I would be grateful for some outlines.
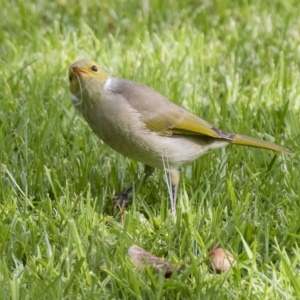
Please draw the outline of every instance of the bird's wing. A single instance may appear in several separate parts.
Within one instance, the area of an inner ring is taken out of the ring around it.
[[[170,107],[170,109],[162,111],[158,111],[155,117],[149,118],[145,120],[146,126],[149,129],[157,132],[163,135],[202,135],[217,138],[232,140],[234,139],[234,135],[222,131],[214,127],[209,123],[196,115],[178,106],[174,105],[176,107]]]
[[[122,94],[132,107],[140,113],[143,121],[148,129],[162,135],[168,136],[175,135],[200,135],[230,140],[234,140],[234,134],[230,134],[222,131],[212,126],[211,124],[185,109],[173,103],[163,96],[154,90],[146,86],[131,81],[114,78],[114,80],[111,89],[114,93]]]

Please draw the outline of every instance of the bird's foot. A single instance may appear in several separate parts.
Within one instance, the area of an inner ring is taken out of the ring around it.
[[[116,210],[118,208],[123,211],[127,203],[130,201],[132,189],[132,186],[131,186],[126,189],[119,195],[113,197],[115,201],[114,210]]]

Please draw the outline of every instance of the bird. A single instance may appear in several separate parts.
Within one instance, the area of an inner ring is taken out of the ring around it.
[[[194,161],[207,152],[232,144],[255,147],[284,153],[293,156],[295,152],[276,144],[244,135],[229,133],[215,127],[208,122],[186,109],[177,105],[150,87],[133,81],[109,76],[94,60],[84,59],[75,62],[69,67],[70,97],[73,106],[80,112],[95,134],[105,143],[114,150],[124,156],[145,164],[146,178],[157,168],[166,170],[169,175],[172,189],[170,195],[172,214],[177,213],[175,208],[179,178],[179,171],[180,167]],[[116,202],[123,208],[128,201],[132,187],[128,187],[121,195],[116,197]]]

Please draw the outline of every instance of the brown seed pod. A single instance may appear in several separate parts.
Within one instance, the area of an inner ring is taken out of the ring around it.
[[[217,243],[213,249],[210,252],[208,256],[208,263],[209,265],[216,273],[220,274],[220,273],[228,271],[228,270],[236,265],[236,262],[232,254],[227,250],[220,248],[218,248],[219,243]]]
[[[162,259],[155,256],[143,249],[135,245],[132,245],[128,250],[128,254],[130,257],[133,264],[140,269],[143,270],[146,265],[153,267],[156,273],[163,271],[164,273],[165,278],[170,278],[174,270],[178,270],[180,267],[179,265],[173,264],[167,262]]]

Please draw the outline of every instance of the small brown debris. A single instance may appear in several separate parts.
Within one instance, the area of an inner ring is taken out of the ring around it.
[[[174,270],[177,270],[181,267],[178,265],[169,263],[160,258],[155,256],[143,249],[135,245],[134,245],[129,248],[128,253],[130,257],[133,264],[140,269],[143,270],[146,265],[153,267],[154,267],[156,273],[163,271],[164,273],[165,278],[170,278]]]
[[[236,265],[236,262],[232,254],[227,250],[220,248],[218,248],[219,244],[218,242],[210,252],[208,256],[208,261],[209,265],[215,272],[219,274],[228,271],[228,270]]]

